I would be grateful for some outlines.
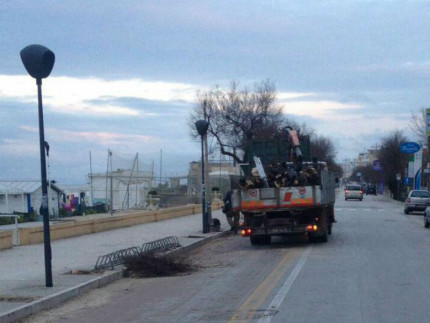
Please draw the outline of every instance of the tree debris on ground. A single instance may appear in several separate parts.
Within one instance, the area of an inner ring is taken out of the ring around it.
[[[171,276],[181,274],[189,273],[198,269],[198,266],[191,264],[184,258],[174,255],[163,255],[155,253],[144,253],[136,256],[128,257],[125,262],[125,276],[128,277],[142,278]]]

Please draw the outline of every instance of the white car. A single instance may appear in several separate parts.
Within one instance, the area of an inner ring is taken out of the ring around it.
[[[363,193],[364,193],[361,186],[357,184],[349,184],[351,185],[347,185],[345,189],[345,201],[349,199],[357,199],[361,201],[362,201],[363,197]]]

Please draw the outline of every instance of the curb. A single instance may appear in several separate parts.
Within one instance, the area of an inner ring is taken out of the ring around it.
[[[122,270],[115,270],[115,271],[104,276],[95,278],[91,280],[65,290],[21,306],[17,308],[0,315],[0,322],[5,323],[9,323],[40,312],[46,310],[50,309],[70,299],[85,293],[92,289],[99,288],[119,279],[122,278]]]
[[[228,235],[232,233],[233,232],[229,230],[227,231],[222,231],[212,236],[203,238],[203,239],[192,243],[188,245],[172,251],[168,254],[183,254],[195,249],[206,244],[207,243],[221,237]]]
[[[71,299],[88,292],[93,289],[100,288],[106,285],[122,278],[123,276],[123,269],[117,269],[113,272],[101,277],[98,277],[91,280],[43,298],[21,306],[4,313],[0,315],[0,323],[11,323],[29,316],[37,314],[43,311],[51,309]],[[212,236],[203,238],[203,239],[192,243],[188,245],[172,251],[170,254],[179,254],[186,253],[216,239],[227,235],[231,233],[231,231],[222,231]]]

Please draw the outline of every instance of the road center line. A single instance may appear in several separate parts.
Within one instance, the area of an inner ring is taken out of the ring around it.
[[[263,281],[252,293],[232,317],[229,322],[235,322],[239,321],[243,322],[247,322],[251,320],[255,314],[255,312],[266,299],[269,294],[275,287],[279,285],[279,282],[284,274],[290,267],[289,263],[291,262],[291,266],[295,262],[296,254],[300,252],[299,250],[295,250],[291,251],[290,250],[285,253],[281,259],[272,271],[267,276]]]
[[[311,251],[312,246],[308,246],[291,272],[288,276],[278,292],[275,296],[272,301],[269,305],[269,310],[264,311],[264,317],[257,322],[262,323],[270,323],[273,317],[275,317],[269,314],[278,311],[280,306],[284,300],[288,293],[292,285],[300,272],[306,261]]]

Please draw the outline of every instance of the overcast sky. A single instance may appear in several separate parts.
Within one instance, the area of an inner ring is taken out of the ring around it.
[[[40,179],[36,85],[26,72],[19,57],[20,50],[30,44],[41,44],[53,50],[57,58],[51,76],[43,82],[44,107],[46,139],[51,147],[50,176],[61,183],[83,183],[89,170],[89,151],[92,151],[93,171],[105,172],[108,149],[131,156],[137,152],[144,163],[155,162],[155,169],[158,174],[160,149],[163,149],[163,175],[187,174],[188,162],[199,158],[200,146],[191,140],[186,122],[196,100],[196,91],[208,89],[216,85],[226,87],[232,79],[250,87],[257,81],[269,79],[274,82],[286,115],[309,124],[319,134],[331,137],[336,144],[339,160],[356,157],[358,153],[380,142],[380,138],[395,129],[407,129],[410,112],[429,106],[430,46],[430,1],[346,1],[272,1],[268,0],[166,1],[110,1],[0,0],[0,151],[1,179]]]

